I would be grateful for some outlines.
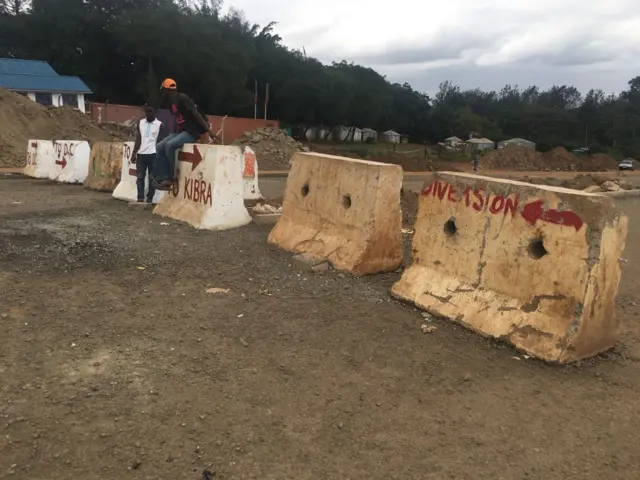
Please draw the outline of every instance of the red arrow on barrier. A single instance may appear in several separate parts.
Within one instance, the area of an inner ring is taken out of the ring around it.
[[[202,156],[198,149],[197,145],[193,145],[194,152],[192,153],[188,152],[180,151],[178,156],[178,160],[192,164],[192,171],[202,162]]]
[[[57,165],[61,165],[63,169],[66,167],[67,163],[66,159],[64,157],[60,160],[56,160],[55,163]]]
[[[31,142],[31,147],[36,148],[37,148],[37,142]]]
[[[565,226],[574,227],[578,231],[581,229],[584,223],[582,219],[575,213],[571,211],[559,211],[554,209],[544,210],[544,200],[538,200],[525,205],[521,213],[522,217],[530,224],[533,226],[539,220],[550,223]]]

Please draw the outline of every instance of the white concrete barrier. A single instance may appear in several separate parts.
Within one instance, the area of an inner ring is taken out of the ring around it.
[[[133,154],[134,142],[125,142],[124,146],[120,181],[113,192],[113,197],[120,200],[133,202],[137,200],[137,166],[132,157]],[[158,203],[166,192],[157,190],[156,191],[153,198],[153,203]],[[145,193],[148,189],[150,180],[147,175],[145,182]]]
[[[36,178],[50,178],[51,172],[55,169],[53,144],[51,141],[43,140],[32,140],[34,139],[28,141],[27,160],[24,171],[24,175]]]
[[[90,147],[87,141],[52,141],[54,157],[53,167],[50,172],[49,178],[63,183],[83,183],[88,175],[90,154]]]
[[[255,152],[249,147],[245,147],[243,154],[243,172],[244,194],[244,200],[258,200],[263,198],[258,186],[258,164]]]
[[[196,144],[187,144],[177,155],[177,182],[172,191],[162,198],[153,213],[186,222],[198,229],[223,230],[237,227],[251,223],[251,218],[244,205],[243,162],[243,153],[240,147]]]
[[[132,151],[134,146],[134,142],[125,142],[122,157],[121,175],[120,180],[113,192],[112,196],[117,199],[125,201],[136,201],[137,197],[136,177],[136,166],[134,162],[132,162]]]

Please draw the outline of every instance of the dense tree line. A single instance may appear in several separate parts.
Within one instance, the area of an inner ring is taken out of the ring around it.
[[[625,155],[640,155],[640,76],[630,81],[628,90],[618,95],[608,95],[597,89],[583,95],[572,86],[555,86],[547,90],[506,86],[500,91],[463,90],[446,81],[432,99],[408,85],[391,83],[372,69],[346,62],[325,65],[301,52],[286,47],[271,25],[261,26],[249,23],[242,13],[233,9],[222,16],[220,0],[6,0],[0,0],[0,56],[47,60],[60,73],[81,76],[95,93],[92,99],[133,105],[156,101],[161,78],[170,76],[209,113],[252,117],[254,109],[254,81],[260,86],[259,101],[261,116],[265,84],[269,83],[269,117],[294,125],[353,125],[381,130],[391,129],[410,135],[412,141],[433,143],[454,135],[465,138],[474,133],[498,141],[513,137],[522,137],[536,142],[541,150],[560,145],[570,148],[589,146],[593,151],[616,150]]]

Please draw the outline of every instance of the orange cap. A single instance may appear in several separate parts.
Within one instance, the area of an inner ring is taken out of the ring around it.
[[[177,87],[176,82],[172,79],[168,78],[164,80],[161,85],[161,88],[166,89],[170,89],[174,90],[178,88]]]

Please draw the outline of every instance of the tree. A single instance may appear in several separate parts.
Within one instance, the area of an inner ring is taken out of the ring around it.
[[[250,22],[241,11],[232,8],[223,15],[221,0],[0,0],[0,57],[46,60],[60,73],[81,76],[94,91],[93,100],[137,105],[157,101],[159,84],[162,78],[170,77],[205,110],[213,114],[252,117],[254,108],[254,84],[259,84],[259,104],[263,104],[265,84],[269,83],[269,117],[303,127],[326,126],[369,127],[380,131],[392,129],[409,136],[413,141],[435,143],[454,135],[466,139],[473,133],[498,141],[514,137],[530,139],[544,149],[562,145],[571,148],[586,146],[599,150],[617,149],[621,154],[640,156],[640,77],[631,79],[627,90],[618,95],[606,95],[603,91],[591,90],[584,95],[571,85],[559,85],[543,90],[535,86],[507,85],[499,91],[465,90],[449,81],[443,81],[433,99],[407,84],[392,83],[369,67],[341,61],[326,65],[284,45],[272,22],[263,27]]]

